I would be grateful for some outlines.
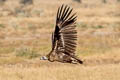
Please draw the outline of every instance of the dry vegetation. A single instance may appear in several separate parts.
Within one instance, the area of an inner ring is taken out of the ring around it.
[[[8,0],[4,1],[4,4],[0,4],[0,80],[119,80],[120,78],[120,37],[120,4],[119,0],[107,0],[107,3],[103,3],[103,0],[82,0],[82,3],[78,3],[77,1],[67,0],[33,0],[33,4],[30,4],[26,5],[20,4],[20,0]],[[78,18],[77,22],[78,36],[78,45],[76,53],[84,62],[84,65],[65,64],[57,62],[40,61],[40,56],[45,55],[50,51],[51,47],[51,32],[53,31],[55,23],[56,12],[58,7],[63,3],[69,5],[74,8],[74,12],[77,12]]]

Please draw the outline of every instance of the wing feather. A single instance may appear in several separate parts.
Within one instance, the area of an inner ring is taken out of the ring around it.
[[[76,17],[77,19],[76,13],[74,14],[72,14],[73,9],[72,9],[66,5],[67,6],[62,5],[62,6],[58,8],[57,16],[56,20],[56,24],[54,33],[52,37],[52,41],[53,47],[54,49],[56,45],[53,45],[58,42],[60,44],[57,44],[57,48],[63,47],[61,48],[64,49],[64,53],[68,55],[72,55],[75,54],[76,48],[77,42],[76,44],[77,39],[77,35],[76,24]]]

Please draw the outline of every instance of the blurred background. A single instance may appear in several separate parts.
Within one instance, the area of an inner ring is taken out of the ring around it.
[[[39,59],[41,55],[42,56],[48,54],[51,49],[51,33],[53,32],[55,23],[57,10],[60,5],[65,4],[70,6],[70,7],[74,9],[72,13],[76,12],[78,17],[77,18],[78,41],[77,52],[76,50],[77,55],[83,59],[86,59],[90,61],[104,60],[101,62],[103,62],[111,63],[109,62],[118,63],[120,62],[120,9],[120,0],[0,0],[0,64],[15,63],[17,63],[25,60],[26,59]]]

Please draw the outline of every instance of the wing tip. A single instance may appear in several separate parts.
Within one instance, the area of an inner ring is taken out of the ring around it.
[[[70,18],[70,15],[73,10],[73,8],[72,8],[66,4],[62,4],[58,9],[57,14],[57,18],[56,22],[58,22],[59,20],[62,21],[60,20],[65,21],[69,16]]]

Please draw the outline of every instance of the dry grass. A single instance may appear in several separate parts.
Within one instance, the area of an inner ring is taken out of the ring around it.
[[[0,80],[119,80],[120,78],[120,74],[119,76],[120,71],[119,67],[120,67],[120,15],[119,7],[120,9],[120,3],[116,2],[116,0],[109,0],[109,2],[105,4],[102,3],[101,0],[83,0],[83,4],[80,4],[71,0],[51,0],[53,1],[48,0],[42,1],[44,0],[34,0],[34,4],[23,7],[19,4],[18,0],[8,0],[2,5],[0,5]],[[74,12],[77,12],[78,20],[77,19],[78,39],[78,45],[76,53],[84,62],[84,64],[82,65],[66,64],[57,62],[51,63],[47,61],[41,61],[39,60],[40,56],[46,55],[51,49],[51,34],[54,28],[57,8],[63,3],[69,5],[74,8]]]
[[[120,65],[119,64],[115,65],[117,64],[104,65],[90,66],[79,65],[65,64],[56,63],[52,63],[40,62],[42,63],[39,63],[43,65],[36,66],[32,65],[32,64],[28,66],[24,66],[23,64],[23,66],[18,64],[16,65],[9,65],[2,67],[0,67],[0,79],[3,80],[119,80],[120,76],[119,77],[120,68],[119,70]]]

